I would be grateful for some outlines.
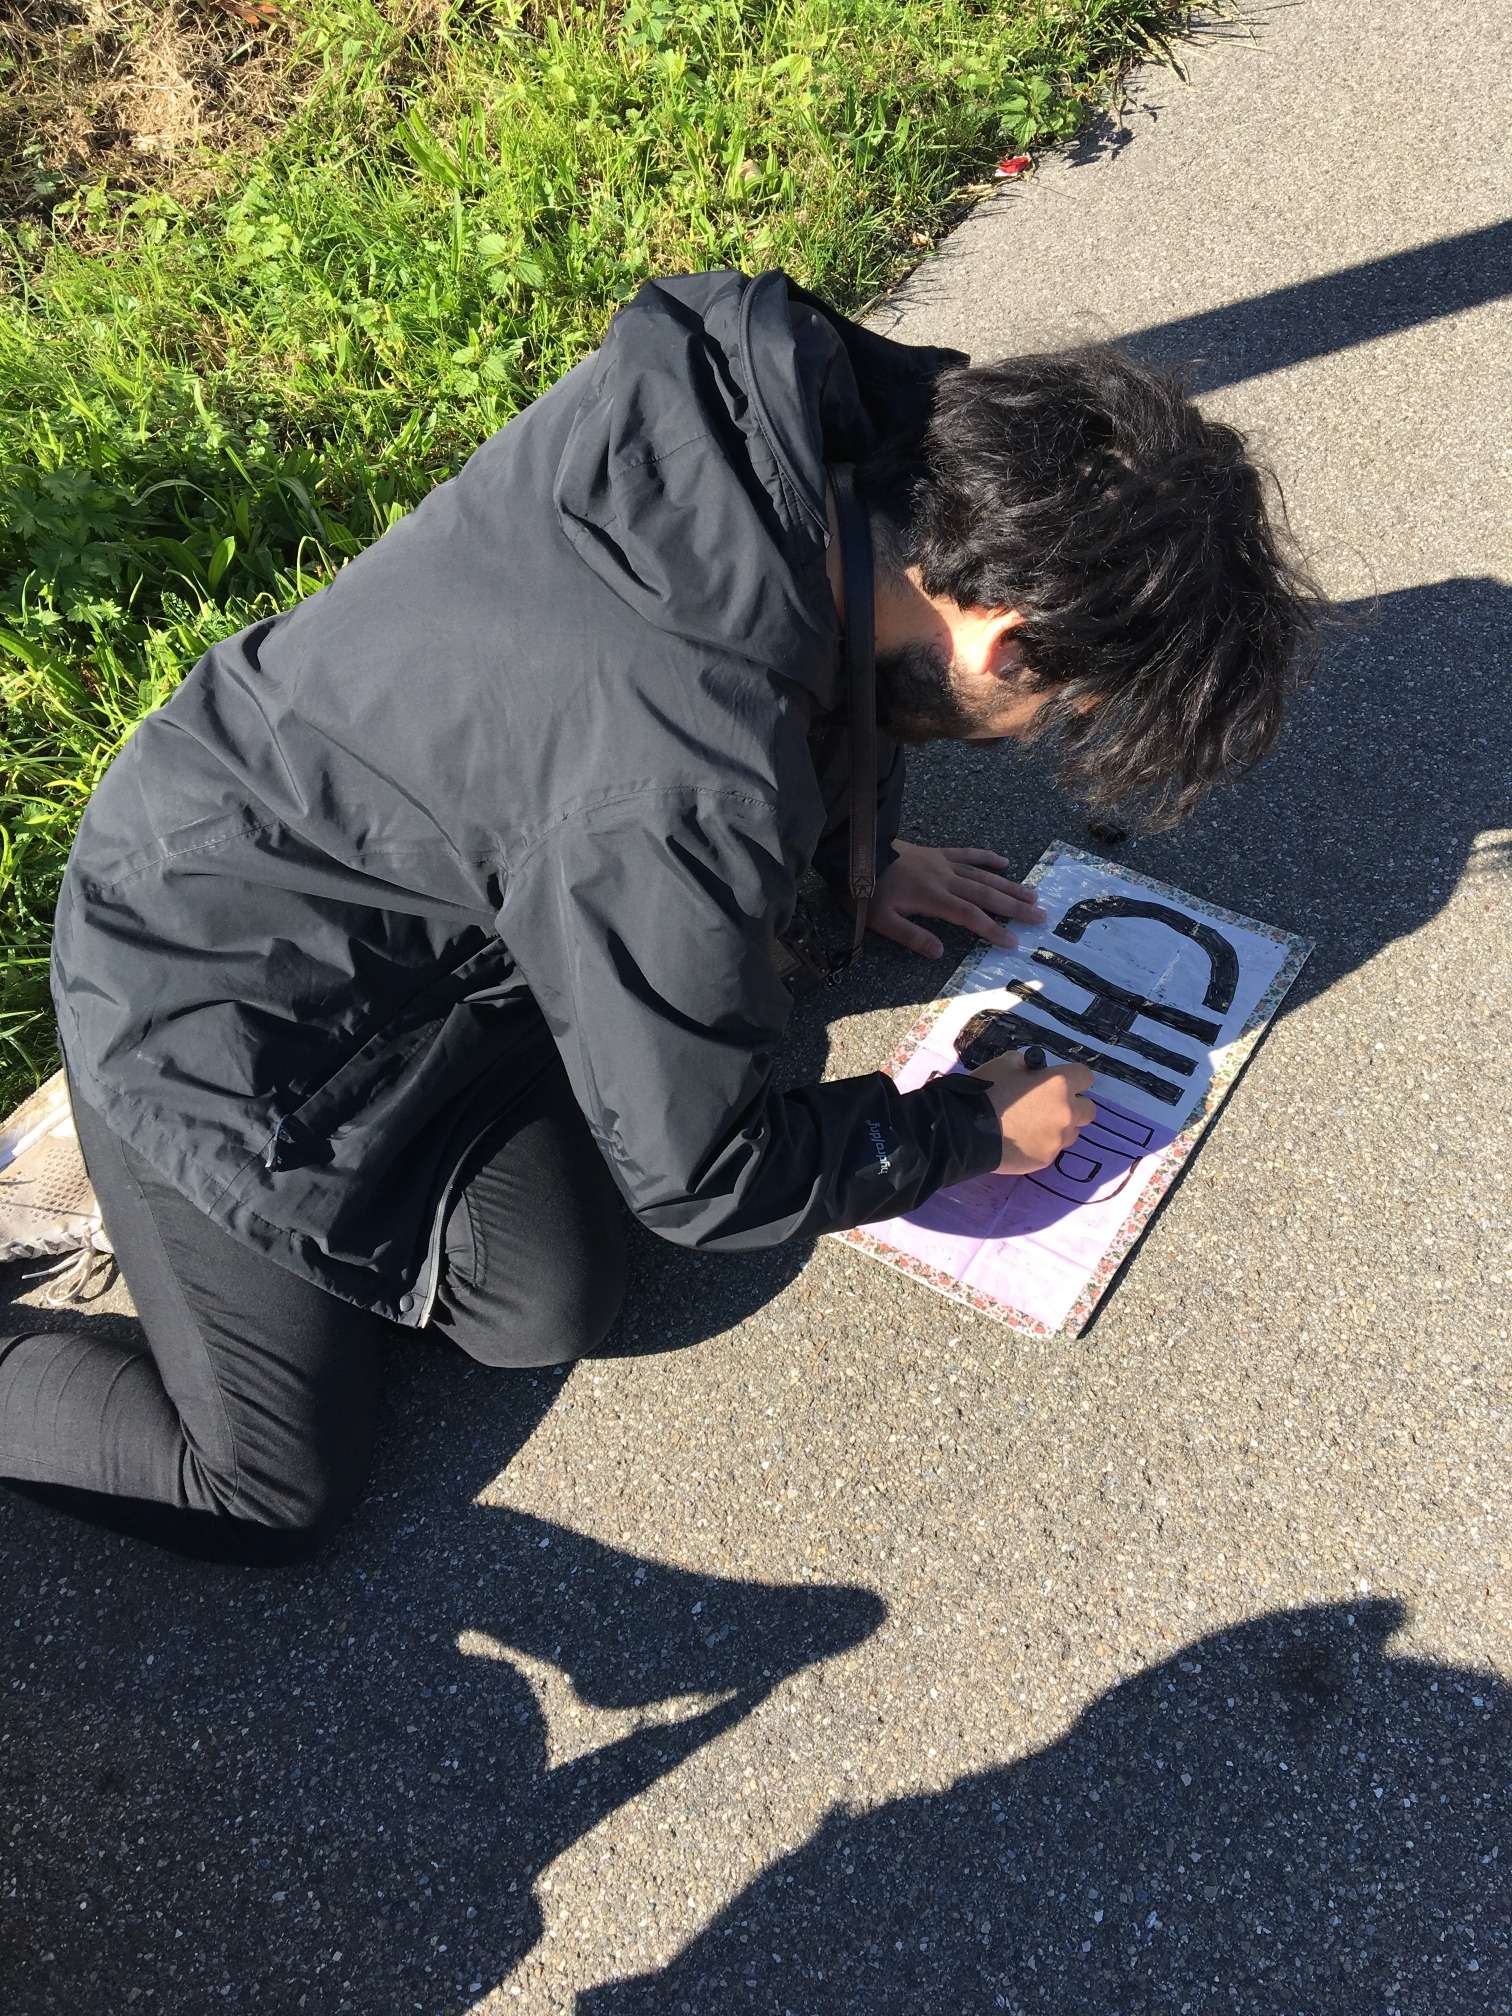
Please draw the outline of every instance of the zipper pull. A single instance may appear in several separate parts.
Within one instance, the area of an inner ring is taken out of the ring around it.
[[[263,1157],[264,1165],[269,1173],[273,1173],[287,1166],[288,1154],[292,1146],[292,1137],[288,1117],[284,1116],[279,1119],[265,1149]]]

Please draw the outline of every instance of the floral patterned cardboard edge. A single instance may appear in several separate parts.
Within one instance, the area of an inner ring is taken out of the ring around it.
[[[1054,1330],[1015,1307],[885,1243],[863,1226],[832,1235],[953,1300],[1016,1331],[1046,1339],[1074,1339],[1083,1331],[1106,1288],[1144,1231],[1188,1156],[1215,1116],[1312,949],[1312,941],[1199,898],[1158,879],[1105,860],[1068,843],[1052,842],[1024,880],[1032,886],[1053,866],[1063,861],[1107,870],[1158,895],[1175,898],[1193,912],[1236,925],[1288,947],[1287,957],[1216,1068],[1203,1102],[1155,1162],[1121,1226],[1059,1330]],[[951,1000],[960,995],[991,949],[984,946],[968,955],[880,1069],[894,1078]]]

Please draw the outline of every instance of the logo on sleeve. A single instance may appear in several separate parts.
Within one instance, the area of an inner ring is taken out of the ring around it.
[[[871,1120],[867,1125],[868,1136],[876,1156],[879,1170],[883,1172],[890,1171],[893,1165],[883,1134],[877,1122]]]

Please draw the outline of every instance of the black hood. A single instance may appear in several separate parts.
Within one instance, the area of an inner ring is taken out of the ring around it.
[[[968,361],[961,352],[899,345],[847,321],[774,268],[751,279],[736,271],[649,280],[612,320],[558,465],[552,497],[561,525],[582,559],[640,618],[691,643],[728,653],[733,645],[766,666],[793,667],[794,637],[812,636],[816,666],[832,660],[837,626],[824,579],[826,464],[860,459],[885,435],[918,433],[927,418],[931,385],[941,369]]]

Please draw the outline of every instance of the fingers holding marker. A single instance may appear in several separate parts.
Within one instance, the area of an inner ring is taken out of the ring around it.
[[[1060,1076],[1064,1079],[1069,1097],[1069,1108],[1073,1129],[1069,1139],[1073,1141],[1081,1128],[1091,1124],[1097,1117],[1097,1107],[1089,1093],[1095,1076],[1087,1066],[1077,1063],[1058,1063],[1043,1046],[1037,1043],[1027,1046],[1021,1055],[1025,1072],[1043,1072]]]
[[[1049,1063],[1043,1046],[1033,1045],[1023,1052],[1005,1052],[979,1066],[970,1074],[989,1091],[1002,1134],[1002,1155],[998,1165],[999,1174],[1028,1174],[1047,1166],[1077,1139],[1082,1127],[1096,1117],[1096,1106],[1086,1094],[1093,1075],[1084,1065]]]

